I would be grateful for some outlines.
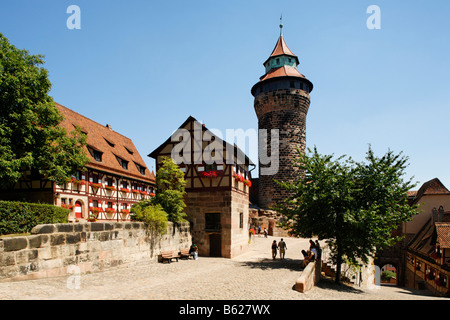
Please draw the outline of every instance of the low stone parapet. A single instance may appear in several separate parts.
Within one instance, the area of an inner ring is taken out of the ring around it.
[[[79,273],[100,271],[133,263],[157,261],[157,257],[161,251],[176,250],[189,247],[192,241],[189,223],[183,223],[175,225],[169,222],[166,234],[160,237],[150,235],[144,224],[137,222],[98,222],[94,223],[80,223],[37,225],[28,236],[8,237],[0,238],[0,281],[34,279],[66,275],[73,273],[74,265]]]
[[[295,284],[295,290],[300,291],[298,292],[304,293],[309,290],[310,290],[320,281],[321,275],[321,268],[322,260],[316,260],[313,262],[309,262],[308,264],[302,272],[300,276],[297,280]]]

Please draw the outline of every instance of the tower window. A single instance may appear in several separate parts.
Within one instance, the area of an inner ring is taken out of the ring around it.
[[[294,81],[290,81],[290,88],[295,88],[295,82]]]
[[[221,230],[220,213],[206,213],[205,216],[205,229],[208,230],[216,231]]]
[[[276,59],[276,64],[279,64],[280,60],[279,62],[279,58]]]

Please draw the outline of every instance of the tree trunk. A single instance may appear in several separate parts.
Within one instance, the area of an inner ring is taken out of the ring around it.
[[[338,250],[336,260],[336,272],[335,283],[337,284],[341,284],[340,280],[341,276],[341,272],[342,256],[339,251],[339,248]]]

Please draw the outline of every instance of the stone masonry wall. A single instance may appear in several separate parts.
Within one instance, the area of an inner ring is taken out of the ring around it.
[[[267,148],[267,155],[272,154],[270,129],[279,129],[279,148],[278,171],[272,175],[265,175],[261,173],[261,169],[267,167],[274,167],[273,164],[265,165],[261,163],[259,167],[258,205],[263,208],[269,208],[277,202],[284,199],[289,196],[287,192],[276,184],[273,180],[293,182],[298,177],[299,173],[292,165],[293,160],[298,158],[298,150],[304,153],[306,146],[306,117],[309,107],[310,102],[309,95],[305,92],[301,90],[283,90],[285,89],[261,93],[255,99],[254,106],[258,119],[258,129],[267,129],[267,141],[262,142]]]
[[[143,223],[135,222],[106,222],[104,223],[80,223],[37,225],[31,232],[30,236],[5,237],[0,239],[0,281],[34,279],[67,275],[73,273],[73,266],[77,267],[80,273],[102,271],[110,268],[145,262],[155,262],[162,251],[188,248],[191,244],[191,237],[189,223],[183,223],[176,225],[169,222],[166,234],[159,239],[150,236]]]

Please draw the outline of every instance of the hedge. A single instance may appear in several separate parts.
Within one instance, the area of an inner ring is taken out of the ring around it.
[[[68,222],[68,215],[70,211],[67,209],[47,204],[41,204],[20,202],[4,201],[0,201],[0,235],[20,233],[29,233],[33,227],[39,224],[45,224],[64,223]]]

